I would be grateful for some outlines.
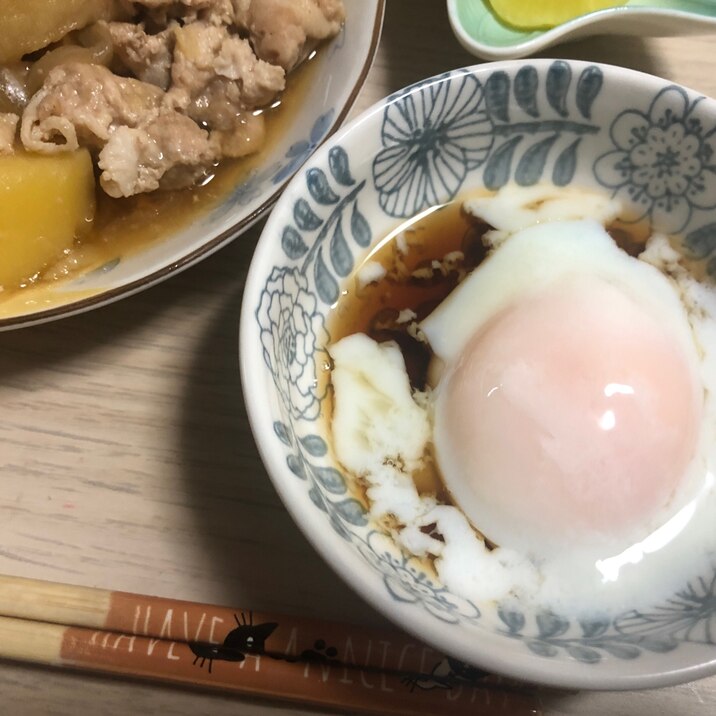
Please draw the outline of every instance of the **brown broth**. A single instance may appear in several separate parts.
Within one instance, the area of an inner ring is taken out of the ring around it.
[[[328,318],[329,332],[334,342],[359,331],[378,341],[394,340],[400,345],[413,387],[420,389],[425,387],[427,365],[430,355],[425,345],[411,338],[406,332],[407,324],[397,325],[395,320],[401,310],[408,308],[416,312],[418,321],[426,317],[456,286],[460,278],[480,263],[486,254],[481,241],[484,232],[492,227],[467,215],[461,209],[461,201],[436,207],[426,216],[408,224],[402,225],[389,241],[382,242],[365,260],[349,280],[337,305]],[[380,281],[360,288],[359,277],[361,267],[370,262],[379,262],[389,273]],[[433,263],[456,251],[463,252],[464,258],[456,263],[453,270],[444,273],[433,268]],[[400,253],[396,238],[401,232],[408,245],[408,252]]]

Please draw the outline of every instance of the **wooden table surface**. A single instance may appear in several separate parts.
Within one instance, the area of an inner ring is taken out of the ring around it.
[[[100,310],[51,324],[0,335],[1,484],[0,495],[0,573],[201,601],[378,624],[383,620],[347,588],[313,551],[284,510],[265,473],[253,443],[243,405],[237,359],[238,317],[244,279],[261,223],[216,256],[150,290]],[[0,714],[91,714],[96,715],[140,713],[271,716],[311,713],[290,707],[0,662]],[[383,36],[372,70],[353,110],[354,115],[384,95],[418,79],[477,61],[460,48],[449,29],[444,1],[388,0]],[[550,55],[618,64],[653,73],[716,97],[716,37],[659,39],[595,38],[551,49]],[[716,714],[715,678],[664,690],[626,693],[560,693],[546,705],[546,713],[627,716]]]

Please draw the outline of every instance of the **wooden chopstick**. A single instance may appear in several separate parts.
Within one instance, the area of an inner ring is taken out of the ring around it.
[[[375,714],[485,714],[538,714],[542,712],[538,692],[467,667],[396,631],[373,629],[299,617],[244,612],[222,607],[0,575],[0,658],[143,678]]]

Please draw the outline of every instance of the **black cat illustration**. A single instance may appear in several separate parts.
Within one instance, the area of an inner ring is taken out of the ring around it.
[[[461,683],[465,683],[475,686],[480,686],[482,681],[491,674],[487,672],[450,657],[438,661],[429,674],[418,674],[408,676],[402,680],[409,688],[411,692],[416,688],[427,690],[439,688],[444,689],[450,689]]]
[[[235,615],[233,616],[238,626],[228,633],[221,645],[202,642],[190,642],[188,645],[195,657],[193,664],[202,668],[208,660],[208,669],[211,674],[214,660],[233,662],[243,662],[247,655],[264,656],[276,660],[291,662],[334,662],[338,652],[334,647],[326,645],[325,641],[319,639],[314,642],[313,648],[302,651],[299,655],[293,656],[268,651],[265,647],[266,641],[279,625],[275,621],[254,625],[253,615],[250,611],[248,621],[242,612],[241,620]]]
[[[260,655],[265,654],[265,643],[268,638],[279,625],[275,622],[253,625],[253,615],[249,612],[249,620],[243,613],[241,622],[237,615],[233,615],[238,626],[227,634],[222,644],[213,644],[198,642],[190,642],[189,647],[195,656],[193,664],[199,663],[201,669],[208,659],[208,670],[211,674],[214,660],[234,662],[243,662],[247,655]]]

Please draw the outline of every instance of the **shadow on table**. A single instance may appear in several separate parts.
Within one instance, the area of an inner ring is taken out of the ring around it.
[[[386,84],[390,91],[394,91],[425,78],[459,67],[475,64],[480,61],[461,47],[451,30],[444,2],[423,2],[420,13],[414,10],[414,0],[389,0],[386,5],[381,42],[382,55],[380,59],[385,75]],[[425,51],[416,56],[415,47],[424,47]]]
[[[181,404],[181,434],[177,437],[184,473],[178,477],[186,482],[196,518],[195,532],[204,552],[213,562],[210,569],[223,602],[242,607],[292,611],[377,623],[382,620],[338,578],[315,553],[286,512],[266,474],[253,441],[243,403],[238,364],[238,320],[242,290],[251,255],[263,227],[261,222],[239,239],[198,265],[152,288],[114,304],[64,320],[0,334],[0,379],[6,386],[16,382],[24,390],[33,390],[33,370],[42,373],[42,381],[62,380],[62,373],[75,372],[74,360],[96,353],[97,362],[107,362],[103,352],[117,341],[127,345],[152,339],[152,331],[181,330],[181,317],[194,310],[195,304],[214,307],[215,315],[203,323],[207,332],[187,342],[195,354],[185,395],[177,397]]]
[[[53,370],[61,374],[64,366],[75,358],[119,340],[153,318],[173,300],[178,292],[172,280],[136,295],[86,313],[48,323],[0,333],[0,379],[6,384],[16,375],[21,375],[34,370]]]
[[[251,609],[290,612],[368,623],[381,623],[381,619],[338,578],[314,551],[289,516],[270,482],[253,441],[243,400],[238,363],[238,318],[244,279],[249,260],[248,256],[233,263],[240,271],[203,335],[197,338],[194,363],[183,400],[181,442],[182,462],[187,491],[191,494],[196,523],[194,531],[203,544],[201,549],[213,563],[210,570],[216,579],[215,591],[225,604]]]

